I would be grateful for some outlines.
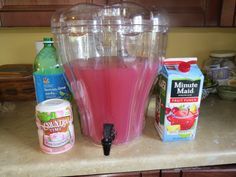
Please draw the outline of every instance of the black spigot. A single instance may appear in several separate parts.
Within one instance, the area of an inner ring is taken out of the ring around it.
[[[103,147],[103,151],[105,156],[109,156],[112,143],[112,142],[115,138],[115,134],[114,125],[112,124],[104,124],[103,127],[103,139],[101,141]]]

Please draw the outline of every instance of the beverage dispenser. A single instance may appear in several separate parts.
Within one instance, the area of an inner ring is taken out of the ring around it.
[[[121,3],[108,6],[102,6],[91,4],[79,4],[72,7],[61,12],[57,21],[52,23],[52,29],[58,42],[59,54],[76,101],[80,113],[81,125],[83,134],[91,138],[95,143],[103,145],[105,154],[109,154],[111,143],[118,144],[126,143],[140,136],[144,125],[144,116],[148,101],[149,93],[157,75],[161,60],[165,51],[165,43],[167,31],[166,19],[159,13],[154,13],[142,7],[132,3]]]

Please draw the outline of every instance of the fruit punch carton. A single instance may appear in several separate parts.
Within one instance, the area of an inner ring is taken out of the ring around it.
[[[158,77],[158,83],[157,89],[158,91],[156,103],[156,117],[155,126],[160,136],[163,141],[191,140],[195,138],[197,124],[199,115],[199,111],[201,99],[203,83],[204,77],[197,65],[197,58],[170,58],[164,60],[164,64],[162,68]]]

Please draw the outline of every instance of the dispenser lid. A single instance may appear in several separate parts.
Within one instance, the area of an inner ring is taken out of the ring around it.
[[[51,25],[52,33],[60,33],[61,31],[61,18],[60,18],[63,13],[66,9],[67,8],[63,8],[56,10],[56,13],[55,11],[51,18]]]
[[[236,56],[236,52],[235,51],[225,50],[218,50],[216,51],[212,51],[210,54],[211,57],[222,58],[227,57],[225,58],[229,57],[233,57]]]
[[[55,15],[51,25],[53,28],[60,26],[63,32],[69,32],[73,31],[77,27],[82,27],[87,29],[87,31],[95,32],[102,29],[101,27],[116,31],[120,30],[119,26],[120,27],[126,28],[130,26],[135,26],[134,32],[153,31],[153,30],[158,32],[167,30],[167,26],[168,22],[167,18],[158,11],[153,12],[135,3],[126,2],[122,3],[115,4],[108,6],[104,6],[92,4],[79,4],[72,7],[63,11],[62,13],[58,12],[59,14]],[[58,16],[61,18],[58,21]],[[53,23],[58,22],[60,23]]]

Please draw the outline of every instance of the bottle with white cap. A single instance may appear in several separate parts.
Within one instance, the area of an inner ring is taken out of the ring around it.
[[[73,147],[75,140],[73,121],[73,115],[71,106],[70,102],[62,99],[50,99],[39,103],[36,107],[36,122],[38,129],[39,142],[41,150],[46,153],[51,154],[58,154],[67,151]]]

